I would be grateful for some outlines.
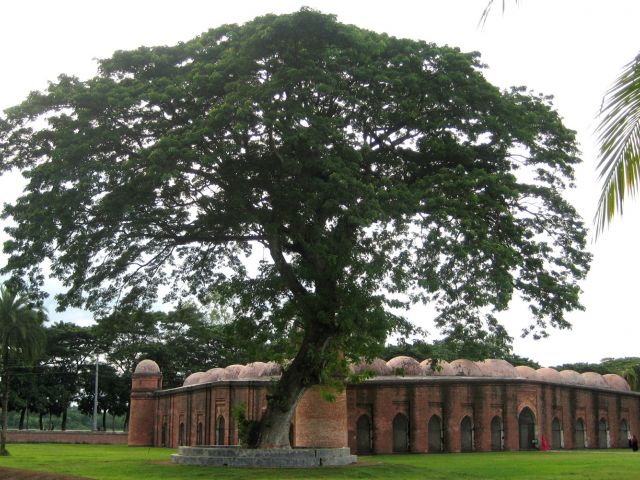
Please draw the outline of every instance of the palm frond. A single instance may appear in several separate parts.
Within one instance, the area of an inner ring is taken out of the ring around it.
[[[594,222],[596,226],[596,237],[607,227],[615,215],[623,213],[623,203],[626,195],[635,196],[640,180],[640,54],[633,61],[626,65],[615,83],[606,94],[601,113],[603,118],[597,129],[600,153],[600,157],[597,166],[599,178],[602,182],[602,189]]]
[[[478,27],[480,28],[484,28],[484,26],[488,18],[490,12],[492,8],[494,0],[489,0],[484,10],[478,23]],[[504,15],[506,0],[502,0],[502,12]],[[519,2],[519,0],[514,0],[516,4],[516,6]]]

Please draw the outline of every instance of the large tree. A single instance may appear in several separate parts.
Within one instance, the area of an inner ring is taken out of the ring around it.
[[[523,88],[502,92],[484,79],[478,55],[419,41],[399,39],[338,23],[333,17],[304,9],[291,15],[262,17],[243,25],[225,25],[179,45],[120,51],[100,62],[98,75],[85,81],[63,75],[44,92],[33,92],[22,104],[7,110],[0,127],[0,152],[3,169],[20,168],[29,180],[25,194],[4,211],[15,223],[4,249],[11,255],[4,271],[41,283],[43,261],[68,289],[57,298],[61,307],[84,306],[99,312],[116,306],[149,304],[165,284],[173,297],[189,294],[229,302],[237,319],[270,338],[285,338],[295,352],[271,394],[256,436],[258,446],[287,446],[292,411],[306,388],[329,379],[350,359],[370,354],[391,332],[411,329],[401,312],[413,302],[429,302],[439,311],[435,322],[450,329],[457,324],[479,326],[507,307],[516,291],[531,307],[531,330],[544,335],[548,327],[568,327],[565,312],[580,308],[578,283],[588,269],[584,224],[560,194],[573,180],[573,166],[579,162],[573,132],[565,128],[547,97],[530,94]]]
[[[9,454],[6,448],[6,443],[9,394],[9,387],[12,368],[17,366],[19,361],[31,361],[36,359],[43,348],[45,343],[45,335],[42,326],[44,318],[42,311],[33,307],[26,297],[18,295],[14,290],[0,286],[0,371],[2,387],[2,412],[0,421],[2,428],[0,435],[0,455],[5,456]]]

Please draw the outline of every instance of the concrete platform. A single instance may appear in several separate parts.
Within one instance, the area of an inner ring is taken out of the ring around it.
[[[357,456],[351,454],[349,448],[304,448],[282,449],[248,449],[240,447],[216,446],[210,446],[188,447],[179,447],[178,453],[171,456],[171,462],[178,464],[213,466],[250,467],[308,467],[339,466],[357,463]]]

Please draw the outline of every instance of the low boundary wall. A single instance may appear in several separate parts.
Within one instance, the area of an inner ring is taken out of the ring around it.
[[[127,432],[102,432],[80,431],[51,431],[29,430],[8,430],[7,435],[7,439],[9,443],[39,443],[84,444],[127,444]]]

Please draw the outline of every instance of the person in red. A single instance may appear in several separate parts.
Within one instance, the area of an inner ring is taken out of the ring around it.
[[[550,449],[547,441],[544,435],[541,435],[540,448],[541,451],[546,451]]]
[[[631,441],[631,447],[634,452],[637,452],[638,450],[638,440],[636,436],[637,435],[633,435]]]

